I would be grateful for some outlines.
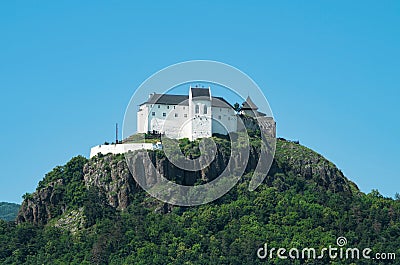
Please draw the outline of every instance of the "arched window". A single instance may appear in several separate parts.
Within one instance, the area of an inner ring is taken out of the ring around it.
[[[197,105],[199,104],[195,105],[195,114],[198,114],[199,112],[199,105]]]
[[[207,105],[204,105],[204,109],[203,113],[206,114],[207,114]]]

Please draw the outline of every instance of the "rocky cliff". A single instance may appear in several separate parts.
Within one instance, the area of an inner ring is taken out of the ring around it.
[[[57,188],[62,187],[64,184],[63,179],[59,179],[55,181],[50,183],[46,187],[38,189],[32,194],[24,196],[24,200],[20,208],[17,218],[17,223],[24,222],[30,222],[36,224],[42,224],[47,223],[47,219],[48,220],[59,215],[59,212],[54,210],[60,205],[61,207],[61,213],[65,212],[66,205],[62,203],[60,204],[62,200],[63,194],[59,192]]]
[[[94,187],[105,199],[105,203],[118,210],[124,210],[130,205],[135,194],[142,191],[135,180],[134,174],[151,174],[148,165],[137,166],[142,172],[130,172],[123,155],[111,155],[96,156],[89,160],[82,158],[77,162],[64,166],[59,174],[51,174],[44,179],[34,193],[26,196],[18,215],[17,222],[31,222],[37,224],[46,224],[51,219],[62,215],[66,212],[84,206],[85,199],[85,191]],[[267,177],[264,181],[266,185],[273,186],[283,191],[289,188],[291,184],[286,181],[284,175],[290,175],[303,179],[305,183],[309,183],[321,191],[328,191],[341,193],[347,196],[351,196],[352,192],[358,190],[354,183],[350,182],[333,164],[315,152],[296,143],[280,139],[277,143],[277,147],[274,161]],[[225,167],[229,159],[229,154],[220,143],[216,158],[210,166],[205,169],[195,172],[187,172],[174,166],[160,151],[149,152],[152,162],[160,173],[171,180],[184,185],[192,185],[199,181],[208,181],[218,176]],[[246,173],[253,171],[258,161],[258,150],[253,145],[250,149],[250,159],[246,169]],[[139,156],[134,163],[142,163]],[[234,162],[238,165],[244,162],[240,160]]]

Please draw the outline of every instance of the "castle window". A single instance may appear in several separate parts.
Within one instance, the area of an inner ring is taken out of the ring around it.
[[[169,109],[169,106],[167,106],[167,109]]]
[[[187,114],[184,114],[184,117],[187,118]]]
[[[221,120],[221,115],[218,115],[218,119]]]
[[[164,111],[163,116],[164,117],[166,117],[166,113]]]
[[[195,108],[195,113],[198,114],[199,112],[199,105],[196,105]]]
[[[207,114],[207,107],[208,106],[204,105],[204,114]]]
[[[160,108],[160,105],[158,105],[158,108]]]
[[[176,106],[173,106],[174,110]]]
[[[178,117],[178,113],[174,113],[176,114],[173,116]]]
[[[152,112],[152,116],[155,116],[155,112]]]

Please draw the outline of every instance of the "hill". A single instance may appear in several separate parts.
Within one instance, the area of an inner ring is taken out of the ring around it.
[[[20,205],[13,203],[4,202],[0,202],[0,219],[7,221],[11,221],[16,219]]]
[[[273,164],[264,182],[253,193],[248,190],[252,168],[248,168],[247,173],[231,191],[214,202],[196,207],[177,207],[163,203],[147,195],[137,184],[128,169],[123,155],[96,156],[89,160],[80,156],[74,158],[65,165],[57,167],[46,175],[34,193],[26,194],[17,219],[19,224],[0,222],[0,263],[5,264],[265,264],[266,260],[257,258],[257,250],[266,243],[273,248],[314,247],[318,249],[336,245],[336,239],[342,236],[347,238],[349,247],[371,248],[373,253],[381,252],[400,253],[400,201],[382,197],[376,190],[368,194],[361,193],[356,185],[345,177],[337,167],[313,151],[296,143],[279,138]],[[350,260],[338,259],[331,261],[327,256],[316,260],[282,260],[275,256],[268,261],[274,264],[377,264],[375,260]],[[164,157],[162,151],[151,151],[155,164],[163,169],[174,181],[184,182],[189,180],[175,177],[176,170]],[[188,176],[190,182],[195,182],[205,174],[210,178],[218,172],[214,167],[203,174]],[[216,159],[221,163],[225,161],[224,152],[219,152]],[[218,139],[219,150],[227,146],[223,139]],[[256,157],[255,148],[251,156]],[[195,144],[188,143],[196,150]]]

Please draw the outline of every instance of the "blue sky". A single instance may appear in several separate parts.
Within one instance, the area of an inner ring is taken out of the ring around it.
[[[188,1],[91,1],[1,1],[0,6],[0,86],[1,93],[0,116],[1,147],[0,201],[21,202],[21,196],[26,192],[33,192],[46,172],[80,154],[88,156],[90,147],[114,139],[115,122],[122,124],[125,109],[135,89],[150,75],[171,64],[194,59],[204,59],[220,61],[239,68],[255,80],[267,97],[277,122],[278,136],[296,140],[320,153],[332,161],[366,193],[377,188],[384,196],[391,196],[400,191],[400,180],[397,166],[399,161],[400,67],[400,1],[262,1],[258,2]]]

